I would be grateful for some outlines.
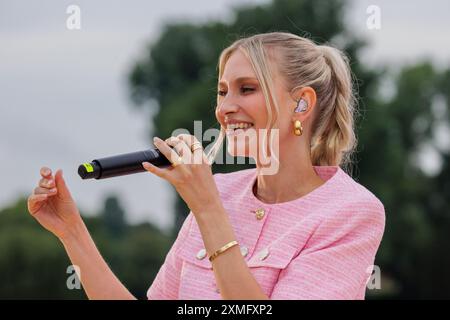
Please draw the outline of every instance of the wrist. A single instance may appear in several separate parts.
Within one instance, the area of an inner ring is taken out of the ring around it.
[[[225,209],[222,207],[209,212],[205,211],[202,214],[195,216],[205,247],[206,251],[211,255],[215,252],[220,249],[225,245],[233,241],[237,240],[230,222],[229,217]]]
[[[216,240],[220,240],[218,245],[223,245],[222,242],[226,240],[230,241],[232,239],[227,236],[226,239],[220,239],[219,235],[226,234],[228,235],[231,227],[228,215],[226,211],[222,205],[218,206],[209,208],[211,209],[206,209],[195,215],[195,218],[203,237],[213,236]]]
[[[65,232],[58,236],[59,239],[64,245],[65,246],[77,243],[82,241],[87,237],[85,236],[89,235],[87,228],[82,219],[79,219],[79,220],[69,227]]]
[[[225,214],[225,210],[220,200],[215,200],[203,205],[202,207],[193,212],[197,219],[207,218],[211,218],[212,215],[216,216],[220,216],[224,214]]]

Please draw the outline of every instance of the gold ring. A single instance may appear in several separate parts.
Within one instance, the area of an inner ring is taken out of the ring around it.
[[[196,142],[192,144],[191,147],[191,151],[193,152],[198,149],[201,148],[202,148],[202,144],[200,142]]]
[[[177,161],[172,163],[172,167],[174,168],[179,165],[184,163],[183,162],[183,161],[181,157],[178,157]]]

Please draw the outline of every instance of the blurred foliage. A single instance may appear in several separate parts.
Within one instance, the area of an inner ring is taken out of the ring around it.
[[[0,273],[2,277],[0,284],[0,299],[86,299],[84,291],[75,289],[69,290],[66,283],[68,278],[74,273],[67,273],[68,268],[71,264],[60,241],[44,229],[31,217],[27,210],[26,199],[19,199],[15,204],[0,211]],[[159,231],[156,227],[148,223],[130,226],[121,219],[123,211],[117,198],[111,194],[105,201],[105,209],[95,217],[83,217],[101,253],[114,272],[129,290],[137,297],[142,299],[146,298],[146,292],[163,262],[173,240]]]
[[[439,130],[448,129],[450,120],[450,70],[438,69],[425,60],[414,65],[396,66],[396,73],[390,65],[373,71],[360,61],[359,53],[366,45],[363,39],[356,38],[345,24],[346,1],[275,0],[264,5],[235,7],[233,20],[229,22],[208,22],[204,24],[176,23],[166,25],[159,37],[146,48],[143,59],[137,62],[130,72],[129,83],[132,98],[138,107],[152,109],[149,126],[155,129],[149,134],[167,138],[175,128],[187,128],[192,134],[194,120],[202,120],[203,130],[218,126],[214,113],[216,99],[217,65],[220,52],[236,38],[260,32],[285,31],[309,37],[319,42],[329,41],[350,54],[352,70],[358,80],[360,113],[356,125],[359,142],[355,165],[350,175],[380,198],[386,209],[386,231],[375,263],[380,266],[382,277],[381,290],[368,290],[367,298],[450,298],[450,292],[450,240],[450,163],[449,146],[442,145],[436,137]],[[62,246],[57,239],[41,228],[27,212],[26,199],[22,199],[0,211],[0,298],[40,298],[71,299],[86,298],[82,290],[68,290],[66,284],[69,261]],[[100,251],[117,276],[138,297],[142,299],[160,267],[189,209],[178,196],[175,204],[176,224],[171,237],[167,236],[151,224],[128,225],[124,219],[126,215],[117,197],[112,195],[105,199],[104,208],[94,217],[83,216]],[[418,159],[427,154],[433,149],[441,163],[440,170],[431,176],[422,170]],[[214,172],[234,171],[242,169],[250,165],[214,165]],[[381,92],[386,83],[392,93],[388,98]]]
[[[450,259],[449,255],[450,210],[448,201],[450,194],[449,146],[440,146],[436,137],[437,128],[449,128],[449,106],[450,70],[438,70],[428,61],[401,67],[399,72],[392,72],[400,66],[385,66],[376,70],[366,67],[360,60],[359,51],[366,46],[365,41],[354,36],[345,24],[344,17],[347,1],[331,1],[274,0],[264,5],[237,7],[231,22],[210,22],[200,25],[175,23],[166,26],[160,36],[145,51],[144,58],[137,62],[130,73],[131,96],[138,107],[154,109],[151,134],[166,138],[177,128],[187,128],[193,135],[193,120],[202,120],[203,130],[218,126],[214,115],[216,96],[218,58],[222,50],[237,38],[261,32],[285,31],[308,37],[319,42],[329,42],[347,52],[351,59],[351,66],[357,80],[360,110],[356,125],[359,143],[354,166],[348,173],[379,197],[385,206],[387,219],[385,235],[376,260],[382,271],[382,290],[367,291],[368,298],[450,298]],[[441,170],[433,175],[426,175],[419,162],[431,148],[442,162]],[[176,218],[176,233],[189,210],[178,196],[175,206]],[[217,172],[241,170],[249,165],[215,165],[213,169]],[[388,86],[392,94],[387,98],[383,93],[383,86]]]

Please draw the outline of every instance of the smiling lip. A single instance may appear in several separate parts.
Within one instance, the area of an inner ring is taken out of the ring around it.
[[[227,136],[231,136],[238,135],[248,130],[249,129],[253,128],[255,126],[251,126],[247,128],[228,129],[225,129],[225,131]]]
[[[254,127],[254,124],[251,122],[238,119],[230,119],[226,117],[224,122],[225,122],[224,128],[227,136],[231,135],[235,135],[243,132],[250,128]],[[227,128],[229,125],[240,124],[240,123],[249,124],[250,126],[246,128],[238,128],[230,129],[232,128]],[[240,130],[242,131],[237,131]]]
[[[225,121],[226,124],[230,124],[243,123],[247,123],[251,124],[251,122],[241,120],[237,119],[227,119],[229,120]]]

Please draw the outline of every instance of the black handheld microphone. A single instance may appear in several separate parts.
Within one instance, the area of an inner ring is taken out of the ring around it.
[[[93,160],[90,162],[81,164],[78,168],[78,174],[83,179],[101,179],[125,175],[147,171],[142,167],[142,162],[149,162],[154,165],[160,167],[166,167],[171,165],[171,162],[157,149],[150,149],[146,150],[102,158]]]

